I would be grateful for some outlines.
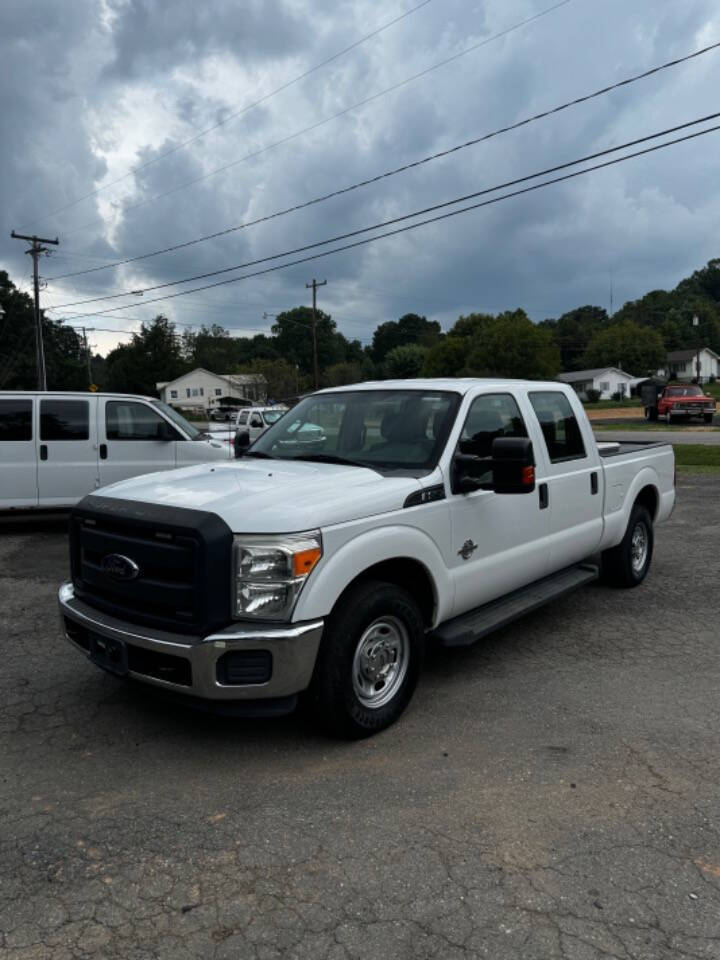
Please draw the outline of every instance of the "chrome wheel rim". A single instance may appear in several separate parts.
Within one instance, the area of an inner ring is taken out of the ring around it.
[[[631,561],[634,573],[640,573],[644,567],[647,559],[648,551],[648,533],[644,523],[640,522],[636,524],[632,533],[631,542]]]
[[[378,709],[391,701],[402,684],[408,670],[410,644],[408,632],[404,624],[397,617],[385,616],[373,621],[363,633],[357,645],[353,661],[353,690],[359,701],[368,709]]]

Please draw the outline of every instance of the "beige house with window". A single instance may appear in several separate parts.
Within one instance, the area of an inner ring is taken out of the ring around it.
[[[698,375],[696,366],[699,352],[700,368],[699,382],[706,383],[712,377],[718,378],[720,356],[709,348],[703,347],[699,349],[687,349],[669,352],[667,356],[667,365],[665,370],[658,373],[670,379],[686,382],[692,381]]]
[[[265,403],[267,396],[267,383],[264,376],[252,374],[237,374],[219,375],[201,368],[197,368],[172,381],[155,383],[160,399],[175,407],[188,410],[193,409],[208,411],[224,403]]]

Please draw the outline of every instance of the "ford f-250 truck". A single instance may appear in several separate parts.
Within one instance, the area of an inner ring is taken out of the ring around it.
[[[70,530],[72,580],[60,587],[59,600],[65,635],[74,646],[102,668],[184,695],[190,702],[257,714],[292,710],[302,693],[332,732],[351,737],[365,736],[391,725],[407,706],[420,675],[426,638],[431,634],[447,646],[464,645],[600,575],[591,559],[601,554],[603,576],[618,586],[635,587],[645,578],[652,558],[654,525],[670,517],[675,496],[673,449],[667,444],[597,444],[577,395],[563,384],[503,380],[437,379],[369,383],[319,392],[304,399],[232,462],[208,464],[123,481],[88,495],[72,512]]]

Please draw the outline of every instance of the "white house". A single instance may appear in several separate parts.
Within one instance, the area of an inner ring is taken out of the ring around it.
[[[244,401],[265,402],[267,394],[267,385],[265,377],[261,375],[247,374],[218,375],[201,368],[197,368],[172,381],[155,383],[161,400],[178,408],[210,410],[226,401]]]
[[[559,374],[557,379],[572,386],[579,395],[585,400],[588,389],[600,391],[600,399],[611,399],[614,394],[618,392],[629,396],[631,383],[637,380],[629,374],[618,368],[612,367],[606,367]]]
[[[667,356],[667,365],[665,370],[658,371],[659,375],[675,380],[688,382],[697,377],[696,360],[697,362],[698,349],[686,349],[669,352]],[[699,349],[700,369],[699,382],[706,382],[712,377],[718,378],[720,373],[719,368],[720,356],[709,348],[703,347]]]

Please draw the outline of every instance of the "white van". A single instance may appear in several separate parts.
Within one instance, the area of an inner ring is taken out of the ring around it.
[[[156,399],[126,394],[0,391],[0,510],[70,507],[88,493],[108,484],[145,473],[227,458],[232,455],[227,446],[212,440],[202,439],[200,432],[168,405]]]

